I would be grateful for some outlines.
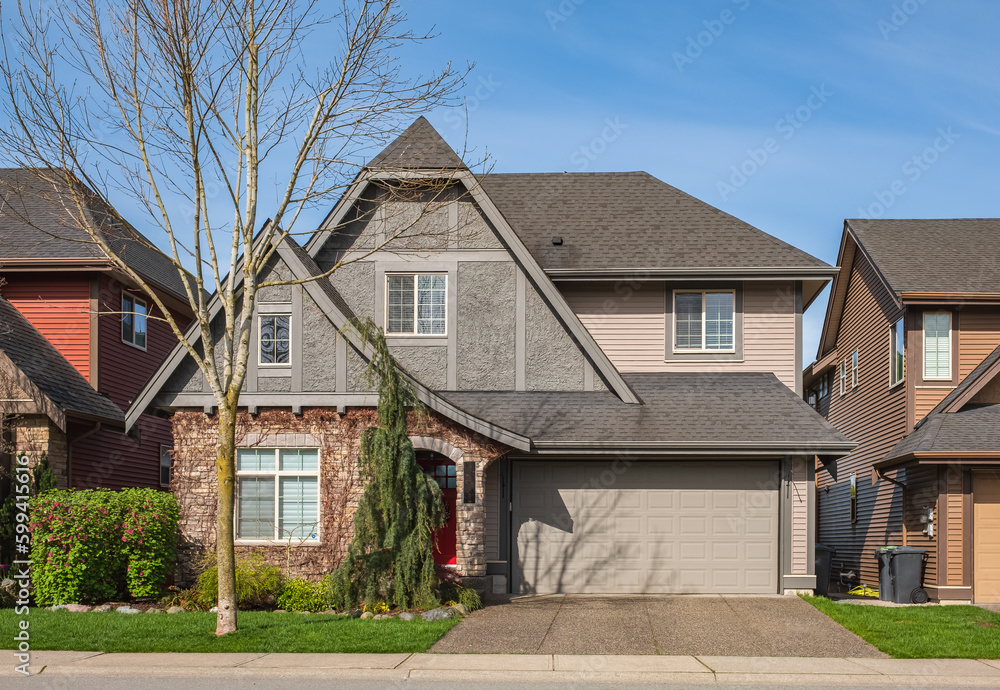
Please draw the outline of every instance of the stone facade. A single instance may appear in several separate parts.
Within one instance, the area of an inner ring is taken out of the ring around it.
[[[26,454],[30,457],[30,466],[34,467],[40,460],[43,454],[47,456],[50,468],[56,475],[59,488],[68,488],[69,468],[68,446],[66,434],[45,415],[31,414],[17,416],[8,422],[11,432],[13,449],[17,455]]]
[[[317,447],[320,451],[320,543],[275,542],[269,545],[237,545],[237,554],[262,553],[267,561],[282,567],[287,575],[318,579],[340,565],[353,534],[353,514],[363,490],[357,467],[361,433],[376,422],[374,408],[352,408],[342,415],[332,410],[311,408],[298,415],[282,410],[268,410],[256,415],[240,414],[237,431],[237,447]],[[181,503],[176,581],[189,585],[199,573],[202,559],[214,550],[217,498],[215,469],[216,421],[200,412],[178,412],[173,416],[174,444],[174,467],[171,488]],[[457,462],[457,571],[462,577],[482,577],[486,570],[483,496],[486,467],[509,449],[429,411],[419,415],[411,414],[409,426],[415,449],[439,452]],[[476,503],[463,504],[464,488],[463,462],[476,462]]]

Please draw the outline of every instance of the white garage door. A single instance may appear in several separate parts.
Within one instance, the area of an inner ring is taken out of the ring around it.
[[[513,592],[523,593],[777,593],[778,537],[778,478],[776,462],[692,462],[688,463],[620,462],[544,462],[522,461],[514,463],[512,521],[515,552]]]

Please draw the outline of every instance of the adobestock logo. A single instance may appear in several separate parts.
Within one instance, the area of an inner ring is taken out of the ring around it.
[[[712,46],[723,34],[728,26],[734,24],[738,16],[732,9],[724,9],[719,13],[718,18],[707,19],[702,21],[703,30],[692,36],[688,36],[684,51],[674,51],[671,56],[679,72],[683,73],[684,69],[704,54],[705,50]],[[730,0],[741,12],[749,8],[751,0]]]

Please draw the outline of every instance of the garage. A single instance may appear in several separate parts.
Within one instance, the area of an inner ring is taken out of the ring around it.
[[[778,462],[772,461],[716,462],[540,461],[529,460],[512,462],[512,592],[523,594],[572,593],[666,593],[771,594],[778,591],[779,497]]]

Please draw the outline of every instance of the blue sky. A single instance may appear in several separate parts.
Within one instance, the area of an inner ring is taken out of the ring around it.
[[[447,61],[477,63],[464,94],[468,105],[468,141],[465,113],[440,109],[428,117],[455,149],[469,148],[468,161],[488,153],[496,172],[646,170],[661,179],[833,264],[845,217],[1000,217],[997,164],[1000,159],[1000,52],[995,47],[1000,21],[1000,3],[972,0],[817,2],[722,0],[655,3],[572,0],[478,3],[421,0],[407,8],[414,30],[435,26],[438,38],[406,51],[407,67],[428,71]],[[814,358],[826,300],[825,293],[806,314],[805,362]],[[752,173],[733,179],[732,165]]]

